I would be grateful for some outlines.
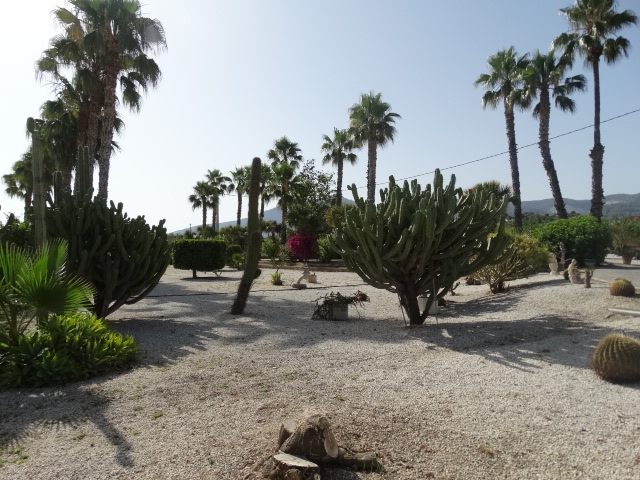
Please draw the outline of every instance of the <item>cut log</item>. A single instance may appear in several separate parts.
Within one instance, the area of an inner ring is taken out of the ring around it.
[[[351,453],[340,447],[338,457],[331,462],[344,467],[348,467],[360,471],[378,471],[381,467],[375,452],[369,452]]]
[[[319,471],[318,465],[302,457],[283,453],[279,453],[272,456],[265,464],[263,471],[265,477],[271,479],[279,479],[283,478],[293,480],[298,480],[320,478],[315,476]]]
[[[278,450],[286,440],[294,433],[296,426],[295,422],[290,419],[285,419],[281,425],[279,434],[277,448],[278,446]]]
[[[315,415],[310,417],[302,424],[296,427],[294,431],[279,448],[284,453],[289,453],[295,455],[302,455],[314,459],[320,459],[324,457],[336,458],[339,452],[337,442],[334,436],[327,418],[319,415]]]

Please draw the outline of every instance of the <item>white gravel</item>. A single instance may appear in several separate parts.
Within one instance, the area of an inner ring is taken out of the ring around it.
[[[640,479],[640,385],[608,384],[593,374],[588,357],[599,339],[614,330],[640,337],[640,318],[611,314],[607,308],[640,309],[640,300],[609,296],[607,285],[596,283],[589,289],[543,274],[513,283],[510,292],[491,296],[486,286],[460,286],[435,321],[431,318],[421,327],[406,328],[395,295],[364,285],[355,274],[318,272],[319,283],[301,291],[269,285],[269,269],[256,282],[244,316],[231,316],[229,310],[241,272],[225,271],[220,278],[207,273],[194,281],[189,272],[169,270],[151,297],[120,310],[110,318],[116,330],[133,333],[143,353],[130,370],[61,387],[0,391],[1,479],[241,479],[259,459],[273,452],[280,424],[286,417],[301,419],[314,412],[328,416],[340,444],[355,450],[378,451],[386,474],[326,471],[322,479],[565,479]],[[312,321],[313,300],[333,290],[347,295],[359,289],[367,292],[373,301],[347,322]],[[301,272],[284,270],[285,282],[294,282]]]

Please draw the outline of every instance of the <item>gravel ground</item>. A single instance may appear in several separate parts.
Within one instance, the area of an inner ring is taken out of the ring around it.
[[[438,315],[438,324],[430,317],[424,326],[407,328],[395,295],[363,285],[355,274],[318,272],[319,283],[301,291],[269,285],[269,269],[256,282],[244,316],[228,314],[240,273],[225,270],[220,278],[209,274],[191,280],[189,272],[170,269],[149,298],[117,311],[110,320],[117,330],[134,334],[143,352],[133,366],[125,371],[61,387],[0,391],[0,478],[15,479],[243,479],[258,460],[273,452],[280,423],[286,418],[301,420],[314,412],[328,416],[339,444],[355,450],[377,452],[387,473],[361,473],[335,470],[323,472],[323,479],[627,479],[640,478],[640,387],[603,382],[590,369],[588,357],[599,339],[613,331],[640,337],[640,318],[612,314],[607,308],[640,309],[639,298],[610,297],[606,284],[595,283],[590,290],[545,274],[512,283],[509,292],[491,296],[486,286],[460,286]],[[315,299],[333,290],[347,295],[359,289],[369,294],[371,302],[345,322],[310,321]],[[292,283],[301,273],[284,270],[285,282]]]

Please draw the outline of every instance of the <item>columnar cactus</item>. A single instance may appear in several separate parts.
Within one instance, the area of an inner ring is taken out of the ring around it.
[[[242,314],[247,301],[250,289],[253,281],[257,276],[258,265],[260,257],[262,236],[261,227],[258,209],[258,203],[260,191],[260,184],[262,168],[260,158],[256,157],[252,162],[249,192],[248,211],[248,220],[247,231],[248,235],[247,250],[245,268],[231,311],[232,314]]]
[[[358,196],[355,185],[349,187],[356,203],[354,208],[345,209],[342,217],[334,215],[332,219],[335,226],[334,234],[330,238],[331,245],[342,257],[347,267],[372,286],[397,293],[411,324],[422,324],[425,320],[432,303],[445,296],[459,278],[471,274],[489,263],[502,261],[508,241],[503,232],[508,197],[497,202],[493,194],[480,190],[466,194],[456,186],[453,174],[448,186],[444,186],[441,172],[436,169],[433,186],[427,185],[424,192],[415,180],[400,187],[391,176],[388,189],[381,190],[381,202],[377,205]],[[416,298],[422,294],[429,294],[425,310],[420,312]],[[495,236],[488,236],[497,224]]]
[[[43,177],[44,173],[44,159],[41,139],[39,130],[32,131],[32,160],[33,182],[33,197],[34,221],[35,243],[36,247],[43,247],[47,240],[45,218],[45,186]]]
[[[149,227],[143,216],[131,219],[123,211],[122,202],[116,206],[112,201],[108,206],[104,199],[93,197],[93,192],[88,179],[89,157],[87,148],[78,150],[78,181],[76,191],[72,194],[62,188],[61,175],[57,171],[54,180],[54,199],[49,199],[50,207],[47,212],[47,225],[49,234],[54,237],[67,239],[68,245],[68,267],[71,272],[91,282],[96,289],[93,309],[98,317],[104,318],[125,304],[133,304],[145,297],[158,283],[170,262],[170,248],[163,219],[158,226]]]

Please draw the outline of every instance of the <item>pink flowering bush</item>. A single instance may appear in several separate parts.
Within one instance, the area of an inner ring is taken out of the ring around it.
[[[289,237],[287,244],[288,248],[292,255],[302,260],[307,260],[315,256],[317,251],[317,239],[315,235],[297,234]]]

